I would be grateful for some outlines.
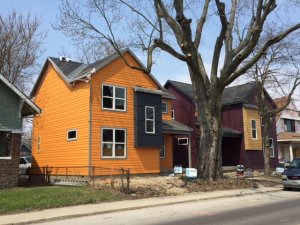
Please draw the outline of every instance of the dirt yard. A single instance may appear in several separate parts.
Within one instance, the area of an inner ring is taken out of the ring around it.
[[[224,179],[208,183],[203,181],[187,179],[183,177],[171,175],[167,176],[131,176],[130,180],[128,197],[132,199],[144,198],[153,197],[160,197],[174,195],[181,195],[185,193],[196,192],[203,192],[219,190],[239,189],[244,188],[256,188],[260,186],[265,186],[269,187],[281,185],[281,180],[279,176],[275,176],[265,177],[260,172],[255,172],[253,178],[237,178],[235,173],[227,173],[224,175]],[[120,179],[107,179],[97,184],[99,186],[103,186],[110,187],[117,191],[121,188],[122,184]],[[126,189],[127,185],[125,178],[123,181],[124,188]]]

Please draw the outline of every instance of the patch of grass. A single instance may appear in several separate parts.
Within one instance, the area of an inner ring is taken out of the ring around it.
[[[97,190],[93,188],[89,187],[81,187],[59,186],[47,186],[45,187],[18,188],[0,190],[0,214],[18,212],[22,212],[35,210],[40,209],[53,208],[67,206],[83,204],[97,203],[105,201],[109,201],[120,200],[122,199],[121,195],[113,193],[108,190],[100,189]]]

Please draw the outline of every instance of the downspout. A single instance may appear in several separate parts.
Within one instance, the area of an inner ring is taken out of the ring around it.
[[[93,98],[92,81],[92,77],[91,77],[96,71],[96,69],[94,67],[89,73],[86,78],[88,83],[89,80],[90,85],[90,89],[89,106],[89,131],[88,148],[88,175],[91,176],[92,174],[92,108]]]
[[[188,162],[189,160],[188,165],[189,163],[189,168],[192,168],[192,159],[191,144],[191,132],[189,132],[188,141],[189,139],[188,148]]]
[[[92,91],[92,78],[90,81],[90,91],[89,108],[89,138],[88,161],[88,170],[89,178],[92,174],[92,98],[93,100]]]

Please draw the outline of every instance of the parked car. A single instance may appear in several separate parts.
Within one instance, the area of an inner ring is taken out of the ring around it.
[[[31,156],[28,156],[24,157],[20,157],[19,170],[19,174],[22,175],[23,175],[27,174],[27,170],[31,167],[31,163],[32,159]]]
[[[295,158],[285,170],[282,174],[282,181],[284,189],[295,188],[300,189],[300,158]]]
[[[276,172],[278,175],[282,175],[282,174],[289,164],[289,162],[287,166],[286,164],[288,163],[279,163],[277,167],[276,168]]]

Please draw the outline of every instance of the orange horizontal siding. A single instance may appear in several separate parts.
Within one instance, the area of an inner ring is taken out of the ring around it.
[[[133,70],[126,66],[122,59],[120,57],[99,71],[92,77],[93,103],[93,112],[92,121],[93,125],[92,138],[92,165],[97,167],[99,166],[112,169],[126,168],[130,168],[132,173],[159,173],[160,169],[159,158],[159,148],[136,148],[134,141],[134,92],[133,87],[136,86],[157,89],[158,85],[154,82],[150,76],[140,71]],[[124,159],[101,159],[101,127],[119,128],[123,128],[127,130],[127,157]],[[106,110],[102,110],[102,84],[118,86],[126,88],[126,105],[126,112],[121,112]],[[128,54],[124,55],[130,64],[138,66],[137,62]]]
[[[33,166],[46,167],[44,166],[60,167],[83,166],[88,166],[88,133],[89,107],[89,85],[83,82],[71,87],[66,84],[49,62],[47,71],[46,70],[35,97],[35,102],[42,110],[42,114],[35,116],[33,124],[33,138],[32,145],[34,161]],[[77,129],[77,140],[73,141],[67,141],[67,133],[69,129]],[[86,169],[75,169],[68,175],[81,174],[86,173]],[[40,138],[40,151],[38,151],[38,138]]]
[[[162,100],[163,102],[167,102],[167,113],[162,113],[162,119],[165,120],[170,120],[172,119],[171,115],[172,107],[172,101],[171,99],[167,99],[163,98]]]
[[[165,142],[166,156],[165,158],[161,158],[160,161],[160,165],[161,169],[172,169],[173,167],[173,136],[171,135],[165,135],[164,138]]]

